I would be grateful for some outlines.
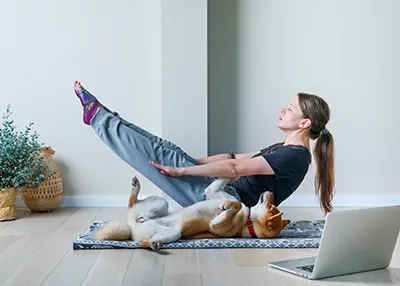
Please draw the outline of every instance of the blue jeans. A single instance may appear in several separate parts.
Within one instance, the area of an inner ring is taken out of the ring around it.
[[[153,183],[180,205],[185,207],[205,199],[204,189],[216,178],[211,177],[197,176],[191,176],[173,177],[159,173],[161,171],[148,162],[153,160],[163,165],[178,167],[186,167],[199,165],[199,162],[185,152],[179,147],[169,141],[156,136],[141,128],[121,118],[116,112],[111,112],[106,106],[98,109],[91,121],[91,125],[100,139],[119,157]],[[240,200],[239,196],[233,187],[227,186],[224,190]]]

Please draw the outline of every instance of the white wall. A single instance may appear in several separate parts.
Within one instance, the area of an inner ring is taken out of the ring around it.
[[[209,147],[210,153],[226,152],[223,146],[234,147],[239,152],[255,151],[274,142],[282,140],[284,135],[275,125],[280,108],[286,105],[297,92],[313,92],[325,98],[331,107],[332,117],[328,127],[336,139],[336,204],[357,204],[361,202],[375,204],[400,203],[397,176],[400,153],[396,151],[399,138],[398,115],[397,109],[400,104],[398,93],[398,69],[400,65],[399,48],[400,21],[397,16],[400,6],[399,1],[334,1],[330,2],[312,1],[276,1],[255,0],[251,1],[211,1],[216,11],[211,11],[209,20],[217,29],[210,29],[210,38],[217,40],[210,43],[210,58],[214,59],[212,73],[218,77],[209,80],[210,84],[209,104],[214,105],[214,110],[221,110],[220,114],[209,114],[215,122],[231,117],[232,111],[223,107],[228,103],[235,108],[237,118],[230,122],[225,120],[224,124],[231,124],[236,126],[215,125],[210,121],[209,137],[214,138]],[[315,169],[314,164],[303,184],[290,202],[294,204],[316,204],[312,200]],[[225,64],[234,61],[236,68],[233,72],[231,66]],[[216,60],[225,65],[223,70]]]
[[[184,149],[184,151],[196,158],[207,156],[207,55],[207,1],[168,0],[162,2],[162,120],[162,131],[163,137],[169,139]]]
[[[0,107],[3,111],[7,103],[11,103],[16,122],[21,125],[33,120],[42,141],[53,147],[56,152],[54,157],[62,173],[65,195],[127,195],[130,190],[130,180],[133,175],[138,175],[142,180],[145,189],[150,189],[150,183],[116,156],[96,136],[91,128],[82,122],[82,110],[78,99],[73,92],[73,80],[79,80],[105,104],[127,119],[132,121],[156,134],[161,136],[161,1],[119,1],[118,5],[107,1],[25,1],[0,1],[0,29],[3,40],[0,49],[0,81],[3,88],[0,94]]]
[[[68,1],[57,1],[41,0],[34,3],[26,0],[0,1],[0,34],[3,40],[0,49],[0,82],[2,89],[0,96],[0,110],[4,110],[10,102],[17,125],[21,128],[32,120],[42,142],[56,150],[55,159],[63,178],[65,196],[62,205],[93,206],[125,206],[130,192],[130,181],[133,176],[138,176],[142,184],[142,195],[162,193],[157,187],[120,159],[96,136],[93,130],[82,122],[82,108],[73,91],[73,80],[79,80],[108,107],[119,112],[121,116],[155,134],[177,143],[192,156],[207,156],[207,2],[188,2],[179,0],[164,2],[159,0],[131,1],[124,0],[117,3],[102,0]],[[195,26],[195,33],[191,33],[188,22]]]
[[[105,200],[108,205],[125,205],[132,175],[140,176],[146,193],[159,193],[155,187],[111,152],[82,121],[80,105],[72,90],[73,80],[80,80],[107,105],[129,120],[178,144],[194,156],[224,152],[234,149],[238,152],[257,150],[284,138],[274,124],[279,111],[299,91],[313,92],[325,97],[332,109],[332,119],[328,126],[336,138],[336,166],[338,203],[347,204],[366,198],[371,202],[397,201],[398,193],[396,178],[400,156],[396,149],[398,125],[396,109],[400,102],[396,92],[399,42],[397,38],[399,23],[396,14],[400,5],[397,1],[364,1],[362,6],[355,2],[336,1],[332,3],[258,0],[248,1],[208,1],[208,39],[205,35],[206,2],[197,1],[118,1],[118,5],[103,0],[41,1],[0,1],[0,33],[2,40],[0,47],[0,111],[12,103],[15,121],[21,127],[33,120],[42,141],[56,149],[55,159],[63,175],[67,204],[98,205]],[[294,198],[294,203],[306,205],[312,201],[314,165]],[[182,101],[192,108],[186,109],[177,108]],[[184,114],[174,128],[180,112]],[[205,94],[207,80],[209,96]],[[204,133],[208,123],[208,136]],[[204,47],[208,41],[208,53]],[[208,67],[208,79],[204,78]]]

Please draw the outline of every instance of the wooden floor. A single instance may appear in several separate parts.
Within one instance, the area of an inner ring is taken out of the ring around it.
[[[18,209],[18,220],[0,223],[0,285],[44,285],[67,286],[80,285],[211,285],[249,285],[253,286],[264,285],[400,285],[400,245],[398,244],[391,264],[388,269],[338,277],[319,281],[312,281],[272,269],[267,266],[269,261],[312,256],[316,254],[317,249],[202,249],[190,250],[184,249],[168,250],[161,254],[142,249],[132,250],[72,250],[72,240],[87,228],[93,220],[111,220],[123,217],[127,211],[122,208],[63,208],[50,213],[32,213],[26,209]],[[323,218],[319,209],[303,208],[285,208],[283,217],[295,220]]]

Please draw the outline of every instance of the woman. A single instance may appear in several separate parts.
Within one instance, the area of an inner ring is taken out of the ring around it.
[[[215,177],[240,177],[237,181],[227,186],[225,190],[250,207],[256,204],[260,195],[268,190],[274,194],[274,203],[277,207],[299,187],[307,172],[311,162],[310,139],[317,140],[314,150],[317,169],[315,180],[316,193],[320,198],[320,205],[325,214],[333,210],[331,202],[334,184],[334,144],[332,134],[325,128],[330,118],[330,112],[328,104],[321,98],[313,94],[300,93],[292,99],[289,105],[281,110],[277,125],[287,136],[284,142],[272,145],[258,152],[245,153],[236,155],[236,159],[227,159],[227,154],[221,154],[204,158],[196,159],[190,156],[180,148],[169,141],[158,137],[123,119],[116,113],[111,111],[100,103],[96,97],[88,92],[79,82],[75,82],[75,93],[79,98],[83,107],[83,117],[84,123],[92,126],[98,136],[123,160],[147,178],[183,207],[205,199],[204,189],[210,184]]]

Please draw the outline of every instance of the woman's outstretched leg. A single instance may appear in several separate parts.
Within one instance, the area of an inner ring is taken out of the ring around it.
[[[84,89],[79,83],[75,83],[75,92],[81,101],[83,108],[85,124],[91,125],[101,140],[123,160],[147,178],[178,203],[184,207],[205,199],[204,189],[211,183],[213,179],[209,177],[193,177],[189,176],[179,177],[172,177],[161,174],[159,170],[150,164],[149,161],[153,160],[161,164],[178,167],[191,166],[196,164],[190,160],[176,149],[170,149],[165,147],[161,138],[154,140],[150,133],[146,132],[140,132],[131,126],[123,119],[104,108],[97,98]]]
[[[184,151],[178,146],[170,141],[159,137],[151,133],[132,123],[127,121],[120,117],[118,113],[114,111],[114,112],[109,109],[105,106],[98,102],[98,105],[104,108],[106,111],[111,113],[120,118],[121,122],[128,127],[160,145],[168,149],[174,150],[176,152],[187,158],[187,160],[191,161],[193,164],[198,165],[199,163],[196,159],[191,156]],[[85,106],[81,97],[90,97],[90,99],[98,101],[96,97],[89,92],[77,81],[75,81],[74,88],[75,92],[83,105]],[[94,116],[94,112],[90,117],[85,119],[84,115],[84,123],[90,125],[90,119]],[[87,110],[89,110],[91,106],[93,101],[90,101],[87,105]]]

